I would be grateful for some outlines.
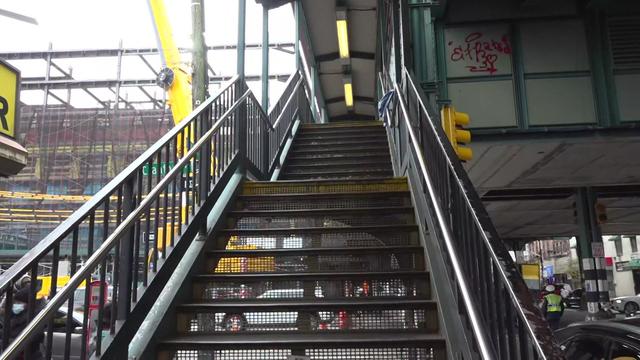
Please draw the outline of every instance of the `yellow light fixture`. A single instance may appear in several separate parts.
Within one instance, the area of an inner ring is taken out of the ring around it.
[[[344,85],[344,89],[345,103],[347,107],[348,108],[352,108],[354,103],[352,83],[350,82],[345,82]]]
[[[348,36],[347,21],[346,19],[338,19],[336,23],[337,25],[337,30],[339,50],[339,55],[341,59],[346,59],[350,57]]]

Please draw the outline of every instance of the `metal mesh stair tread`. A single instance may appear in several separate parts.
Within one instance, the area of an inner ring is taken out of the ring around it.
[[[418,229],[417,225],[411,224],[409,225],[378,225],[358,226],[346,227],[348,226],[338,227],[309,227],[287,228],[276,228],[254,229],[237,229],[233,228],[220,230],[226,234],[246,234],[283,233],[291,234],[294,233],[328,233],[351,232],[371,232],[394,231],[417,231]]]
[[[378,133],[365,133],[360,135],[358,134],[334,134],[326,135],[306,134],[302,133],[296,136],[295,141],[298,142],[315,142],[315,141],[323,143],[326,142],[334,142],[342,140],[352,140],[356,139],[360,140],[371,139],[376,139],[382,141],[387,141],[387,135],[383,132]]]
[[[300,216],[315,216],[324,214],[337,215],[346,215],[357,214],[370,215],[370,213],[381,214],[393,214],[398,213],[404,214],[413,212],[413,207],[405,206],[397,206],[393,207],[375,207],[353,208],[333,208],[311,209],[278,210],[238,210],[230,211],[229,214],[231,217],[250,216],[254,217],[291,215]]]
[[[400,195],[409,196],[411,192],[407,191],[383,191],[379,192],[347,192],[337,193],[333,192],[319,193],[293,193],[271,194],[247,195],[239,195],[237,198],[241,200],[273,199],[298,198],[302,197],[305,198],[334,198],[371,197],[383,197]]]
[[[266,249],[234,250],[210,250],[206,252],[209,255],[215,255],[228,257],[235,256],[251,256],[249,255],[262,256],[277,255],[288,256],[293,255],[308,256],[334,254],[358,255],[367,254],[390,253],[422,252],[422,246],[408,246],[391,246],[369,247],[362,247],[308,248],[294,248]]]
[[[243,334],[239,333],[227,334],[187,335],[174,337],[161,341],[160,345],[171,346],[185,346],[206,348],[212,345],[240,345],[244,347],[266,348],[271,347],[285,347],[298,344],[313,344],[324,347],[332,345],[360,346],[364,343],[369,343],[373,346],[378,347],[391,346],[395,347],[413,345],[421,348],[438,342],[444,346],[445,340],[441,335],[421,332],[404,332],[400,333],[377,331],[369,332],[352,332],[347,336],[343,333],[293,333]]]
[[[363,272],[359,271],[343,272],[338,273],[334,272],[306,272],[284,273],[229,273],[223,274],[219,273],[203,274],[199,274],[193,275],[192,280],[197,281],[214,281],[225,280],[243,281],[258,280],[260,281],[272,279],[303,280],[320,280],[347,279],[351,280],[356,279],[385,279],[389,278],[400,279],[410,279],[424,277],[429,278],[430,274],[427,270],[403,270],[398,272],[390,271],[379,271]]]
[[[319,167],[326,168],[346,167],[363,166],[375,166],[391,168],[392,165],[389,159],[379,159],[371,161],[347,161],[328,163],[315,163],[310,161],[304,164],[287,164],[285,171],[297,170],[299,169],[301,170],[309,168],[310,169],[314,169]]]
[[[261,185],[273,187],[277,187],[289,185],[315,183],[326,185],[327,184],[343,185],[356,184],[378,184],[383,181],[386,184],[400,184],[407,185],[407,177],[396,177],[392,178],[382,177],[377,178],[361,179],[336,180],[332,179],[311,179],[291,180],[279,181],[275,182],[271,181],[252,181],[245,184],[245,188],[247,186]]]
[[[348,147],[363,146],[365,145],[370,146],[370,145],[383,147],[384,146],[388,146],[388,142],[384,139],[378,140],[371,140],[349,141],[338,141],[317,143],[306,141],[299,140],[294,142],[293,147],[294,151],[304,147],[311,148],[318,148],[325,147],[333,149],[336,147]]]
[[[319,310],[317,309],[327,310],[340,309],[349,310],[364,309],[362,310],[375,309],[395,310],[402,307],[409,308],[422,308],[435,309],[437,302],[433,300],[425,299],[398,297],[377,298],[377,297],[369,299],[364,297],[345,299],[324,299],[320,298],[304,299],[305,298],[272,300],[270,299],[258,299],[227,301],[205,302],[180,304],[177,307],[179,311],[187,311],[192,312],[204,311],[211,312],[248,311],[252,310],[261,311],[268,311]]]
[[[319,153],[315,155],[309,156],[296,156],[293,154],[291,154],[291,158],[288,157],[287,164],[298,161],[321,160],[342,160],[349,159],[347,160],[366,159],[383,159],[386,161],[390,161],[390,155],[388,151],[380,150],[376,152],[372,152],[364,154],[347,154],[325,153]]]
[[[373,173],[388,173],[393,175],[392,169],[377,169],[375,168],[369,169],[366,167],[361,167],[360,169],[348,170],[343,169],[339,170],[321,171],[313,171],[293,173],[285,173],[284,176],[289,176],[296,175],[294,176],[307,175],[329,175],[350,174]]]
[[[295,158],[296,155],[305,154],[328,154],[339,154],[344,153],[344,154],[356,152],[372,152],[379,151],[377,152],[387,151],[388,153],[388,148],[386,144],[382,146],[357,146],[346,148],[337,149],[333,149],[329,150],[320,148],[321,149],[295,149],[295,148],[291,150],[291,156]]]

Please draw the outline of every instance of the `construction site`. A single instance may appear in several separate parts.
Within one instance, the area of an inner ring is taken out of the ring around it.
[[[157,82],[158,72],[162,69],[160,52],[155,48],[125,48],[74,50],[53,50],[44,51],[0,53],[0,58],[8,61],[19,69],[27,69],[33,76],[22,76],[18,138],[28,151],[28,164],[18,175],[0,179],[0,249],[4,250],[2,264],[7,267],[36,244],[172,127],[174,122],[165,91]],[[208,66],[209,91],[213,93],[233,77]],[[106,77],[99,79],[74,76],[74,70],[94,67],[99,63]],[[274,56],[293,58],[293,43],[269,44]],[[208,56],[221,57],[237,50],[235,45],[208,46]],[[289,78],[288,74],[270,74],[273,91],[281,91],[280,86]],[[251,86],[260,87],[260,74],[247,74],[246,80]],[[247,52],[259,55],[262,44],[246,44]],[[184,61],[190,65],[191,49],[179,49]],[[149,175],[155,170],[150,168]]]

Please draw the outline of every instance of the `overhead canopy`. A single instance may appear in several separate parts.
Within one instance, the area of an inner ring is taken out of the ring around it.
[[[353,87],[354,105],[352,109],[348,109],[345,103],[344,92],[344,61],[339,58],[339,49],[336,22],[337,17],[336,8],[336,2],[332,0],[302,0],[303,10],[308,28],[308,39],[302,37],[303,41],[310,42],[304,46],[309,47],[317,63],[321,86],[330,120],[370,120],[375,118],[376,111],[375,98],[375,56],[377,36],[377,0],[344,0],[344,6],[347,11],[347,22],[350,54],[351,76]]]

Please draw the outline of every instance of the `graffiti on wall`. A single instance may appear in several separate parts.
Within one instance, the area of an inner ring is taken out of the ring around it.
[[[498,64],[500,56],[511,56],[512,48],[508,37],[506,34],[499,37],[486,36],[481,32],[472,32],[464,37],[464,42],[448,41],[449,53],[449,60],[455,63],[460,62],[464,62],[467,70],[472,73],[486,73],[492,75],[498,71]]]

